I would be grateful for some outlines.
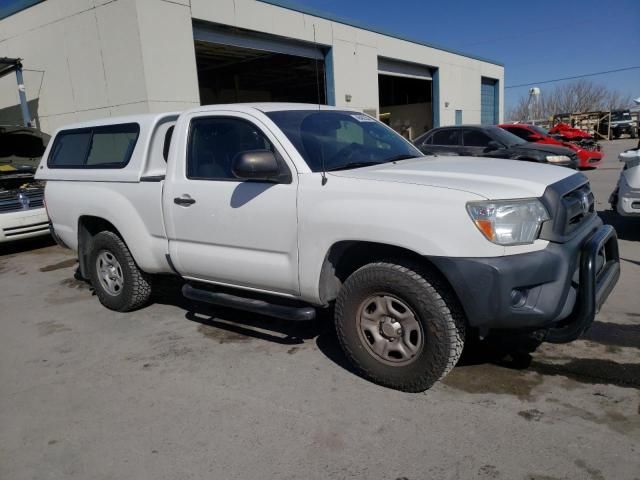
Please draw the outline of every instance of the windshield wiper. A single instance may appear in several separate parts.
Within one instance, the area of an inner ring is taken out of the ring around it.
[[[385,160],[384,164],[385,163],[393,162],[407,159],[416,158],[420,158],[420,156],[409,154],[400,154]]]
[[[377,165],[383,162],[375,162],[371,161],[367,162],[361,162],[363,161],[359,162],[351,162],[340,166],[327,169],[327,171],[335,171],[355,168],[359,168],[368,166]]]

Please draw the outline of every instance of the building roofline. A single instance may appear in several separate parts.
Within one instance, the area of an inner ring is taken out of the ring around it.
[[[313,8],[299,5],[297,2],[290,0],[257,0],[261,2],[305,14],[314,16],[353,27],[405,41],[473,59],[503,67],[505,64],[490,59],[479,56],[466,53],[460,51],[412,38],[355,20],[342,17]]]

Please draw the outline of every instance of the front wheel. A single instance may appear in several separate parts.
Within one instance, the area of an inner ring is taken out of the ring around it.
[[[93,239],[91,253],[89,257],[89,270],[91,282],[100,301],[103,305],[112,310],[123,312],[134,310],[143,306],[149,301],[151,294],[151,283],[147,275],[139,269],[124,241],[116,233],[109,231],[104,231],[97,234]]]
[[[380,262],[366,265],[355,272],[346,280],[336,302],[335,320],[338,337],[345,354],[360,375],[379,384],[400,390],[412,392],[424,391],[446,375],[456,364],[462,352],[465,334],[465,326],[463,316],[449,287],[421,266],[408,264]]]

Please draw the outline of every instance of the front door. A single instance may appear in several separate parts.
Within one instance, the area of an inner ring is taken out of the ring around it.
[[[212,282],[295,295],[299,293],[298,274],[296,191],[297,179],[293,166],[286,161],[281,146],[271,132],[256,118],[239,112],[212,113],[192,115],[189,126],[189,134],[177,142],[176,149],[183,152],[176,157],[178,165],[173,165],[163,193],[163,208],[165,213],[170,255],[176,270],[185,277]],[[246,151],[267,149],[275,153],[284,171],[290,173],[288,182],[280,183],[238,180],[232,172],[232,161],[237,154]]]

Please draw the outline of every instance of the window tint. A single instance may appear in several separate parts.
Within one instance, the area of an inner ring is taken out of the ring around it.
[[[82,166],[91,140],[91,131],[88,130],[73,132],[65,132],[61,133],[57,136],[49,159],[48,166],[53,168],[57,167]]]
[[[139,134],[139,124],[132,123],[63,131],[57,135],[48,160],[48,168],[123,168],[129,162]]]
[[[517,127],[511,127],[504,129],[507,131],[525,140],[527,140],[530,135],[529,131],[525,129]]]
[[[463,136],[463,142],[465,146],[486,147],[488,146],[491,139],[488,135],[479,130],[469,129],[465,129]]]
[[[434,145],[445,145],[456,146],[460,144],[460,130],[456,129],[447,129],[443,130],[437,131],[432,135],[432,141]]]
[[[187,165],[187,177],[201,179],[238,180],[232,173],[232,161],[239,153],[256,150],[269,150],[276,153],[274,147],[256,125],[241,119],[222,117],[195,118],[191,123]]]
[[[94,130],[92,139],[86,161],[87,166],[118,164],[126,163],[130,157],[136,142],[138,134],[137,129],[116,127],[117,128],[98,129]]]
[[[394,131],[369,116],[351,111],[323,110],[294,110],[292,111],[276,111],[267,113],[268,117],[280,128],[302,156],[313,172],[320,172],[323,167],[330,171],[347,167],[351,164],[367,164],[382,163],[399,159],[422,156],[419,151]]]
[[[424,141],[420,144],[425,145],[429,145],[433,143],[433,135],[427,135],[424,139]]]

